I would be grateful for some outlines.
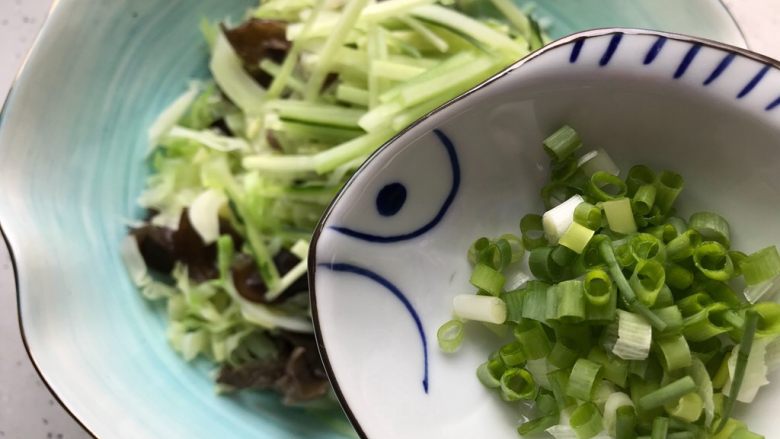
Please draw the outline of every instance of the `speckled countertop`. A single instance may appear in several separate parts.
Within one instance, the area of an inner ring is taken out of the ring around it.
[[[13,272],[6,246],[0,244],[0,439],[86,439],[90,437],[59,405],[39,379],[25,352],[18,329]],[[52,0],[0,0],[0,102],[4,101],[15,75],[44,20]],[[780,0],[725,0],[744,32],[752,49],[780,59],[780,43],[775,37],[780,28]]]

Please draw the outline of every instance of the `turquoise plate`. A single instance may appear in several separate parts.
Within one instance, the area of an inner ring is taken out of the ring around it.
[[[275,396],[261,393],[225,397],[215,396],[208,364],[186,364],[166,345],[164,315],[135,293],[118,256],[118,245],[125,232],[125,220],[142,215],[134,202],[143,185],[146,129],[159,111],[185,88],[187,79],[205,77],[205,48],[198,31],[199,19],[238,16],[251,4],[248,0],[143,0],[104,2],[89,0],[62,0],[57,2],[5,105],[0,124],[0,221],[14,256],[21,323],[30,355],[49,387],[80,422],[98,438],[232,438],[341,437],[326,416],[314,416],[310,411],[283,408]],[[743,46],[745,40],[721,3],[711,0],[591,0],[557,0],[540,4],[538,13],[556,20],[551,32],[555,37],[586,28],[612,26],[640,27],[688,33]]]

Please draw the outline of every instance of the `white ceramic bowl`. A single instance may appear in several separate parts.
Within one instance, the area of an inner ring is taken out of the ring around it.
[[[731,220],[736,246],[749,252],[780,241],[775,212],[780,202],[780,107],[780,72],[776,61],[730,46],[685,36],[627,29],[580,32],[546,47],[426,117],[387,144],[362,167],[333,204],[321,222],[309,260],[317,336],[332,381],[351,420],[361,435],[373,438],[445,437],[450,438],[517,438],[515,428],[524,414],[482,387],[474,371],[497,345],[483,334],[469,333],[457,355],[442,354],[436,345],[436,328],[451,317],[452,296],[473,291],[467,280],[471,272],[464,254],[474,238],[518,231],[518,219],[526,213],[543,211],[538,192],[547,179],[547,159],[540,141],[565,123],[579,131],[587,148],[604,147],[622,167],[638,163],[676,170],[686,178],[686,187],[679,204],[687,209],[706,209],[721,212]],[[737,413],[754,430],[773,438],[780,435],[773,416],[780,399],[780,387],[773,384],[746,410]]]

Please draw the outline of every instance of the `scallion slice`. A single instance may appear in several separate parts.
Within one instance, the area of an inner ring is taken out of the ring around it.
[[[544,230],[542,216],[534,214],[527,214],[520,220],[520,229],[524,248],[530,251],[539,247],[546,246],[548,242],[544,235]]]
[[[440,349],[445,352],[450,353],[455,352],[462,342],[464,335],[464,326],[462,321],[454,319],[447,322],[440,327],[437,332],[437,338]]]
[[[629,198],[621,198],[615,200],[605,201],[602,205],[609,227],[614,232],[622,234],[631,234],[637,232],[637,226],[635,221]]]
[[[602,431],[603,427],[602,418],[601,414],[596,405],[590,402],[586,402],[575,409],[572,413],[570,420],[570,425],[574,430],[578,439],[589,439],[594,437]]]
[[[732,278],[734,273],[734,266],[726,248],[718,242],[712,241],[705,241],[698,245],[693,252],[693,258],[696,268],[709,279],[720,281],[726,281]]]
[[[564,125],[543,141],[544,148],[551,158],[559,162],[564,160],[582,146],[582,142],[579,136],[575,130],[568,126]]]
[[[637,405],[640,411],[648,411],[658,407],[661,407],[667,404],[676,402],[682,396],[696,390],[696,386],[692,378],[685,376],[647,394],[639,399]]]
[[[507,313],[507,307],[503,300],[497,297],[476,295],[472,294],[463,294],[455,296],[453,300],[453,308],[456,315],[463,319],[495,324],[501,324],[506,321]]]
[[[609,173],[602,171],[596,171],[589,179],[587,189],[589,195],[598,201],[607,201],[616,200],[622,198],[626,195],[627,190],[625,182],[618,177]]]
[[[602,376],[602,366],[594,362],[581,357],[575,363],[570,374],[567,389],[567,395],[574,398],[586,401],[590,401],[593,397],[593,393]]]
[[[658,176],[656,183],[656,204],[660,209],[661,213],[666,213],[670,211],[680,193],[682,192],[684,185],[684,179],[678,174],[671,171],[662,171]]]
[[[502,399],[509,402],[524,399],[534,399],[538,390],[538,386],[529,372],[522,368],[510,368],[503,373],[500,379],[500,390]]]

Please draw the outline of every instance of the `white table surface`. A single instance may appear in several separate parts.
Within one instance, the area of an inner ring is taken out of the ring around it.
[[[0,439],[86,439],[90,437],[59,405],[40,380],[27,357],[20,338],[16,310],[14,278],[6,245],[0,245]],[[0,0],[0,102],[3,102],[15,75],[46,16],[51,0]],[[780,0],[725,0],[744,32],[752,49],[780,59],[780,43],[775,36],[780,29]]]

